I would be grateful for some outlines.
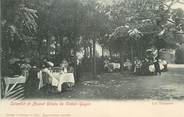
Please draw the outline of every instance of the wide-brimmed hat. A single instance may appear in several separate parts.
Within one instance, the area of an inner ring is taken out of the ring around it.
[[[54,65],[54,63],[53,63],[49,61],[50,62],[46,62],[48,66],[49,65],[51,67],[55,66]]]
[[[150,49],[147,49],[146,52],[152,52],[154,50]]]

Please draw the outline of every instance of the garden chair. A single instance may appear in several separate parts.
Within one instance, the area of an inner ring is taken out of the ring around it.
[[[2,78],[4,79],[5,86],[4,84],[4,93],[3,97],[4,99],[19,100],[24,98],[24,92],[25,88],[24,90],[24,85],[26,81],[26,77],[22,76],[17,76],[13,77],[6,77]]]

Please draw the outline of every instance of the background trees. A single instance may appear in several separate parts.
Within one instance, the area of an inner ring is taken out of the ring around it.
[[[6,66],[7,68],[7,62],[10,58],[15,57],[17,57],[28,52],[29,49],[33,49],[29,46],[32,45],[32,40],[33,40],[37,39],[34,37],[36,36],[38,27],[37,22],[38,17],[37,15],[37,11],[26,6],[25,7],[25,2],[22,0],[12,1],[14,0],[4,0],[6,1],[2,1],[2,31],[2,42],[3,42],[2,46],[3,52],[2,61],[4,69],[3,70],[7,71]],[[29,55],[28,53],[27,56]]]
[[[140,58],[144,55],[144,51],[151,46],[155,46],[158,48],[176,48],[176,43],[183,43],[183,31],[184,25],[183,16],[183,10],[179,9],[175,10],[171,9],[172,5],[178,1],[174,0],[157,0],[159,1],[151,0],[94,0],[37,0],[2,0],[2,23],[3,33],[2,31],[3,39],[3,60],[6,61],[12,57],[19,57],[20,53],[36,61],[45,57],[52,59],[57,65],[63,58],[67,58],[72,61],[73,66],[77,69],[77,53],[81,52],[85,57],[90,56],[90,69],[96,77],[96,43],[98,43],[102,46],[102,50],[109,49],[111,53],[120,53],[120,58],[122,64],[124,61],[124,56],[133,59],[133,56],[139,56]]]

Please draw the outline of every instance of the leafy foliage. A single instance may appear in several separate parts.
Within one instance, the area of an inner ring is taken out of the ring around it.
[[[92,45],[97,41],[104,48],[118,52],[122,50],[129,51],[131,45],[135,49],[138,47],[142,47],[143,51],[152,46],[156,46],[160,48],[176,48],[176,43],[183,43],[184,41],[183,37],[184,23],[184,13],[182,9],[171,9],[172,5],[178,1],[176,0],[30,0],[2,0],[2,17],[3,39],[3,50],[7,57],[10,55],[15,56],[14,53],[18,54],[21,53],[36,53],[35,56],[49,56],[50,46],[52,42],[52,37],[55,38],[53,46],[56,53],[54,56],[59,61],[63,58],[69,58],[76,53],[73,51],[81,52],[90,48],[92,51]]]

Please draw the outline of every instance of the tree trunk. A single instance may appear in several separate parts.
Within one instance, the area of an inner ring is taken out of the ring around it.
[[[104,47],[102,45],[102,58],[104,58]]]
[[[0,36],[1,40],[0,40],[0,63],[2,63],[2,44],[1,41],[2,41],[2,38],[1,37],[2,37],[2,35]],[[1,75],[1,70],[0,70],[0,100],[2,97],[1,97],[2,95],[1,95],[3,93],[1,92],[2,90],[1,89],[2,89],[2,86],[1,85],[2,83],[1,82],[3,81],[1,79],[3,78],[1,76],[3,76]],[[2,32],[1,28],[2,29],[2,27],[0,28],[0,32]],[[1,6],[1,1],[0,1],[0,6]],[[1,13],[0,13],[0,17],[1,17]],[[2,33],[1,33],[2,34]]]
[[[87,48],[88,47],[84,46],[84,58],[87,58]]]
[[[94,36],[93,41],[93,78],[96,78],[96,38]]]
[[[76,46],[74,49],[74,76],[76,80],[78,80],[77,73],[77,57],[76,52],[77,54],[76,50]]]
[[[120,52],[120,70],[122,74],[123,72],[123,67],[125,57],[124,59],[125,56],[125,53],[123,49],[121,49]]]
[[[92,58],[93,56],[92,49],[92,45],[90,45],[90,71],[92,74],[93,66],[93,62]]]
[[[131,61],[133,62],[134,55],[133,52],[133,46],[131,46]]]
[[[112,52],[110,48],[109,50],[110,58],[112,58]]]
[[[141,59],[143,59],[143,49],[141,45],[140,49]]]
[[[39,38],[37,44],[38,42],[38,58],[39,58],[38,62],[40,65],[41,60],[42,50],[43,47],[41,38],[40,40]]]

